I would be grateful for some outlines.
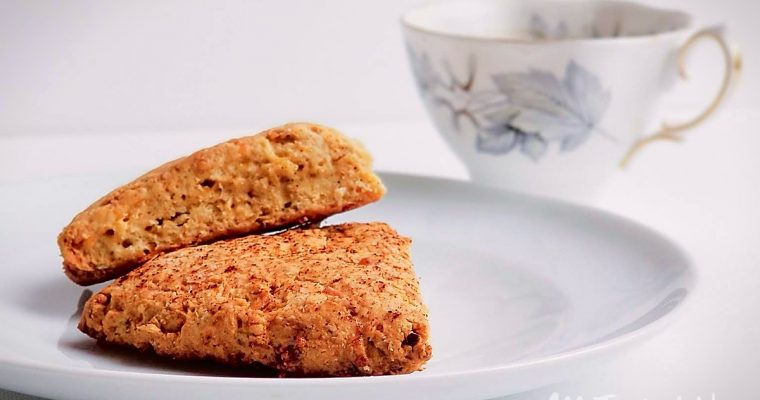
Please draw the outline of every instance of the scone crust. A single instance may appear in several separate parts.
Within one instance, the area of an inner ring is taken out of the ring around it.
[[[385,190],[380,180],[371,170],[371,157],[360,144],[327,127],[306,123],[294,123],[271,129],[256,135],[232,140],[197,152],[159,167],[108,194],[77,215],[57,238],[66,275],[76,283],[86,285],[118,277],[159,254],[188,246],[246,234],[271,231],[318,220],[380,199]]]
[[[428,336],[427,308],[423,304],[409,254],[410,240],[383,223],[352,223],[317,229],[293,230],[274,235],[255,235],[180,250],[155,258],[112,283],[87,301],[79,325],[80,330],[97,339],[112,343],[126,345],[177,359],[211,359],[224,364],[239,365],[261,363],[287,374],[314,376],[341,376],[398,374],[416,371],[432,356]]]

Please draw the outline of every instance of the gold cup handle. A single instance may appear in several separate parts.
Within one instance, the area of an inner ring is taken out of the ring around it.
[[[700,124],[712,114],[724,100],[731,86],[737,79],[742,68],[742,59],[739,51],[732,51],[726,41],[720,28],[707,28],[694,33],[680,48],[678,54],[678,70],[680,77],[684,80],[688,78],[685,66],[685,59],[688,52],[696,43],[704,39],[713,40],[717,43],[724,57],[725,63],[723,79],[719,91],[704,111],[689,121],[677,124],[663,123],[659,131],[649,136],[644,137],[635,142],[630,148],[620,162],[620,167],[625,168],[630,162],[634,155],[647,145],[655,141],[664,140],[679,142],[683,139],[681,133]]]

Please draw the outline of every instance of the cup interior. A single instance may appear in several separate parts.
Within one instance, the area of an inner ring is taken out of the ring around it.
[[[653,8],[633,3],[603,0],[575,2],[544,0],[454,0],[429,4],[405,13],[402,21],[408,28],[439,34],[444,34],[477,39],[494,39],[528,41],[595,39],[604,39],[649,36],[681,30],[690,27],[690,17],[683,12]]]

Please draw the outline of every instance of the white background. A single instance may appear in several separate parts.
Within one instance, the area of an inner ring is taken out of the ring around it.
[[[204,145],[290,120],[310,120],[334,125],[367,143],[379,169],[466,178],[465,170],[437,136],[425,116],[410,77],[398,24],[398,14],[418,1],[360,1],[90,2],[47,3],[0,0],[0,182],[102,170],[139,171]],[[514,400],[548,400],[554,391],[574,399],[616,394],[616,399],[647,400],[708,400],[757,399],[760,394],[760,322],[757,317],[760,304],[760,95],[755,66],[760,55],[758,42],[760,2],[735,0],[690,2],[669,0],[655,4],[689,8],[701,24],[727,23],[730,36],[744,52],[746,71],[728,108],[691,134],[683,146],[662,144],[646,151],[626,173],[621,173],[596,205],[637,219],[673,237],[693,255],[702,276],[698,294],[681,319],[666,332],[593,375],[509,399]],[[706,103],[720,73],[715,49],[706,46],[691,58],[692,81],[671,96],[666,113],[683,114]]]
[[[332,123],[416,120],[425,118],[409,73],[398,21],[399,14],[420,1],[360,1],[342,0],[230,1],[214,2],[158,1],[116,2],[84,1],[56,2],[1,0],[0,9],[0,135],[71,133],[145,132],[231,129],[244,131],[296,119]],[[756,65],[760,54],[757,28],[760,2],[751,0],[691,1],[668,0],[651,3],[678,8],[688,5],[702,26],[726,22],[730,33],[746,54],[746,65]],[[690,62],[693,86],[674,98],[675,103],[701,105],[709,100],[711,84],[719,79],[716,52],[707,47]],[[760,94],[757,90],[759,77],[747,73],[734,100],[736,106],[760,103]]]

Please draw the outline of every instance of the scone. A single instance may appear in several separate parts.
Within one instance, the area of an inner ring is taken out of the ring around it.
[[[297,123],[275,128],[253,136],[236,139],[199,151],[191,155],[168,163],[113,191],[76,216],[58,237],[65,272],[74,282],[84,285],[100,282],[120,276],[158,254],[187,246],[245,234],[266,232],[313,221],[378,200],[385,193],[381,182],[371,169],[371,157],[361,145],[330,128],[306,123]]]
[[[84,308],[78,329],[102,341],[130,346],[177,359],[209,359],[230,365],[263,364],[287,374],[314,376],[348,376],[410,373],[419,369],[431,356],[428,334],[427,308],[423,304],[409,254],[410,240],[383,223],[350,223],[322,228],[292,230],[273,235],[253,235],[175,251],[155,258],[117,280],[89,299]]]

